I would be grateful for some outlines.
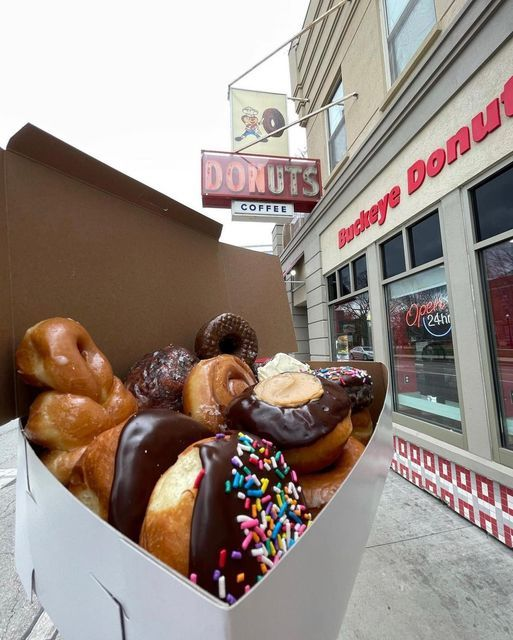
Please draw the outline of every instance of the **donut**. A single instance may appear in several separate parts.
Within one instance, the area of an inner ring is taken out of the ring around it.
[[[77,447],[85,446],[101,433],[124,421],[136,412],[137,408],[135,399],[124,386],[119,378],[114,377],[111,393],[107,396],[105,404],[99,404],[89,397],[54,391],[46,391],[39,394],[30,406],[28,419],[24,430],[25,434],[30,441],[45,448],[69,451]]]
[[[128,421],[121,433],[116,451],[114,472],[109,504],[108,520],[114,527],[133,541],[138,542],[141,528],[147,505],[156,482],[163,473],[176,462],[178,455],[193,443],[209,436],[211,431],[192,419],[180,413],[158,408],[141,411]]]
[[[225,411],[227,425],[230,429],[247,431],[268,439],[284,450],[290,463],[297,471],[307,473],[324,468],[336,460],[351,433],[350,402],[348,395],[339,385],[307,373],[299,372],[287,372],[268,378],[245,390],[229,404]]]
[[[163,348],[147,354],[131,367],[125,382],[127,389],[135,396],[139,409],[146,409],[154,407],[160,407],[178,411],[182,411],[182,394],[184,382],[193,365],[197,362],[197,358],[184,347],[169,345]]]
[[[284,127],[286,123],[285,124],[285,119],[280,110],[276,108],[268,108],[263,111],[262,117],[262,123],[265,130],[267,134],[271,134],[275,131]],[[274,133],[272,137],[281,137],[285,131],[281,131],[277,133]]]
[[[57,479],[62,484],[67,486],[70,480],[71,474],[74,467],[78,462],[86,449],[86,445],[69,451],[51,450],[42,452],[40,458],[43,463],[48,469]]]
[[[137,409],[136,400],[113,373],[111,365],[82,325],[71,319],[57,317],[42,321],[27,330],[16,351],[16,364],[19,375],[26,383],[46,390],[39,394],[31,405],[27,422],[24,428],[26,437],[37,445],[53,450],[68,451],[87,445],[96,436],[122,422],[135,413]]]
[[[373,423],[371,415],[368,409],[364,408],[352,413],[351,418],[353,429],[352,436],[358,440],[364,445],[367,445],[373,433]]]
[[[68,487],[72,494],[102,519],[107,519],[110,493],[114,475],[114,469],[115,455],[120,434],[125,424],[120,424],[102,433],[87,446],[82,456],[72,470]]]
[[[134,541],[138,542],[142,523],[151,493],[158,479],[176,460],[179,454],[191,444],[210,435],[209,430],[183,414],[165,409],[157,408],[142,411],[126,422],[102,433],[83,449],[83,454],[72,469],[68,486],[69,490],[86,506],[103,519],[107,520],[119,531]]]
[[[110,364],[104,355],[98,348],[84,327],[72,319],[56,317],[42,321],[27,330],[16,351],[16,365],[18,373],[25,382],[33,386],[51,389],[64,393],[87,396],[100,403],[105,401],[111,389],[113,381],[113,372]]]
[[[301,484],[305,499],[314,518],[323,509],[336,492],[362,454],[365,448],[363,444],[351,436],[347,441],[340,456],[333,465],[319,472],[310,474],[305,474],[301,476]]]
[[[373,393],[372,378],[367,371],[349,366],[321,368],[314,371],[315,375],[338,383],[346,390],[351,399],[352,410],[355,411],[365,408],[371,405],[373,401]]]
[[[312,522],[302,497],[298,477],[270,442],[244,433],[230,433],[203,440],[189,447],[158,481],[150,499],[141,531],[140,544],[149,552],[212,594],[232,605],[278,563]]]
[[[221,354],[227,354],[236,356],[251,366],[255,360],[258,350],[258,343],[255,331],[243,318],[232,313],[223,313],[210,320],[201,327],[197,333],[195,341],[195,353],[201,359],[208,359]]]
[[[200,360],[192,369],[184,384],[183,395],[183,411],[187,415],[210,428],[212,435],[225,428],[224,409],[236,396],[249,386],[256,383],[253,373],[247,364],[237,357],[224,354],[205,360]]]

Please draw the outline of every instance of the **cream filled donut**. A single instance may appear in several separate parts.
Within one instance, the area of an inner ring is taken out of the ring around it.
[[[324,468],[336,460],[352,431],[349,397],[339,385],[307,373],[297,372],[290,372],[273,376],[244,391],[229,404],[225,412],[228,428],[246,430],[273,441],[287,453],[287,458],[297,471],[307,473]]]

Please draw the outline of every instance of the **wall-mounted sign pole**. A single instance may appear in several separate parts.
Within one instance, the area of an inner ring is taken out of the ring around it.
[[[289,128],[306,120],[334,106],[342,103],[351,97],[358,98],[358,92],[354,92],[344,96],[338,100],[328,104],[286,125],[264,136],[262,136],[256,140],[240,148],[233,153],[237,154],[263,141],[284,131]]]
[[[299,32],[285,42],[234,80],[228,85],[227,97],[230,98],[230,89],[234,84],[247,75],[271,57],[290,43],[299,38],[306,32],[333,12],[337,10],[344,4],[352,0],[343,0],[331,8],[325,13],[304,28]]]

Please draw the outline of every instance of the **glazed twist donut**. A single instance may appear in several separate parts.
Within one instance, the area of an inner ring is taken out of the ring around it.
[[[255,332],[249,324],[241,317],[232,313],[223,313],[204,324],[198,332],[195,341],[195,353],[201,359],[207,359],[222,354],[228,354],[236,356],[251,366],[254,362],[258,352],[258,341]]]
[[[136,400],[117,377],[113,376],[111,365],[94,343],[87,331],[76,321],[63,318],[54,318],[38,323],[27,331],[16,353],[17,369],[24,381],[39,387],[50,387],[51,391],[43,391],[31,405],[25,433],[32,442],[49,449],[69,451],[86,445],[100,433],[122,422],[135,413],[137,409]]]
[[[221,355],[207,360],[202,360],[193,367],[185,382],[183,392],[183,401],[184,413],[201,423],[207,426],[215,433],[225,427],[224,409],[230,402],[250,385],[254,385],[256,381],[252,371],[245,362],[232,355]]]
[[[113,375],[111,365],[95,344],[87,331],[76,321],[66,318],[52,318],[41,322],[28,329],[16,352],[16,364],[18,372],[26,383],[38,387],[50,388],[60,392],[86,396],[98,402],[104,403],[112,387]]]
[[[114,378],[114,384],[106,401],[103,405],[86,396],[49,391],[39,394],[30,407],[29,416],[25,429],[25,433],[32,442],[49,449],[56,449],[66,451],[89,444],[96,436],[125,420],[136,412],[137,406],[134,398],[118,378]]]

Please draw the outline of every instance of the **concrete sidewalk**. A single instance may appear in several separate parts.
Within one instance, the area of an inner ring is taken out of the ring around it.
[[[508,640],[513,637],[513,553],[505,546],[450,510],[445,505],[390,471],[342,629],[338,640],[426,640],[439,637],[448,640]],[[0,436],[0,640],[63,640],[37,602],[29,603],[16,575],[13,556],[15,497],[15,431],[3,429]],[[278,634],[285,640],[295,640],[282,633]]]

